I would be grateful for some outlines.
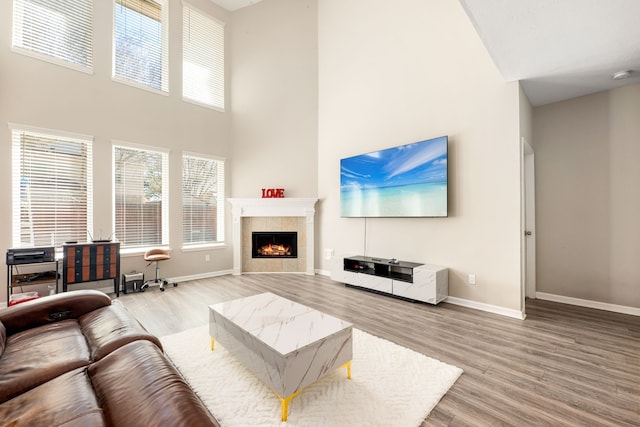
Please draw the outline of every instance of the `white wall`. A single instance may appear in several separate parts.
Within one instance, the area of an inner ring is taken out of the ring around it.
[[[170,7],[170,95],[165,96],[113,82],[110,76],[111,65],[112,1],[94,1],[94,74],[90,75],[19,54],[11,51],[12,1],[1,1],[0,6],[0,150],[0,181],[6,184],[0,187],[0,249],[3,254],[11,245],[11,164],[10,160],[11,134],[7,126],[9,122],[94,136],[94,227],[108,235],[112,227],[111,143],[113,139],[170,149],[170,238],[174,258],[162,265],[162,274],[169,277],[182,276],[231,269],[231,252],[229,248],[203,252],[181,252],[181,150],[226,157],[230,155],[230,114],[218,112],[181,101],[181,36],[182,10],[179,2],[172,1]],[[122,271],[126,272],[136,269],[150,276],[154,273],[139,256],[122,258]],[[191,4],[224,21],[229,18],[228,13],[206,0],[190,0]],[[4,279],[0,291],[0,304],[6,300]],[[211,253],[212,262],[204,263],[204,253]]]
[[[267,0],[233,13],[230,35],[230,55],[232,71],[231,105],[233,134],[232,163],[230,168],[232,180],[231,197],[261,197],[261,188],[285,188],[285,197],[315,197],[317,193],[317,103],[318,98],[317,75],[317,0]]]
[[[640,170],[637,163],[640,158],[640,85],[635,85],[534,108],[534,134],[536,158],[537,278],[537,292],[640,308]]]
[[[449,285],[452,296],[517,311],[521,311],[520,210],[520,143],[519,84],[504,82],[459,3],[454,1],[405,0],[398,2],[362,0],[323,0],[318,3],[319,84],[318,191],[320,202],[316,265],[330,271],[330,263],[322,257],[324,249],[333,249],[338,253],[363,254],[444,265],[450,268]],[[339,158],[449,134],[449,217],[436,219],[367,219],[359,219],[341,219],[339,211]],[[468,273],[477,274],[477,286],[467,285]]]

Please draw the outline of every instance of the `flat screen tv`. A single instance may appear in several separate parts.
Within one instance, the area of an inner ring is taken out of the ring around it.
[[[448,136],[431,139],[341,159],[340,164],[340,199],[341,217],[447,217],[448,210]]]

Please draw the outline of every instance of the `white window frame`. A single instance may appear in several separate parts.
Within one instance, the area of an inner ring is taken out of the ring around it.
[[[161,95],[165,96],[169,96],[169,63],[170,59],[169,44],[169,0],[149,0],[161,4],[162,48],[161,46],[162,57],[161,84],[160,89],[150,86],[132,79],[127,78],[116,74],[116,20],[117,6],[120,0],[112,0],[112,37],[111,42],[112,46],[111,77],[114,82],[120,83]]]
[[[183,33],[182,56],[182,97],[184,101],[222,112],[225,112],[225,23],[211,16],[186,2],[183,2],[183,22],[182,29]]]
[[[22,189],[21,180],[22,176],[23,152],[19,138],[17,134],[28,134],[36,138],[41,137],[45,139],[56,139],[73,144],[83,144],[86,148],[86,175],[84,184],[86,188],[85,196],[86,200],[86,224],[87,230],[83,230],[86,238],[88,230],[93,230],[93,137],[85,135],[18,124],[8,123],[12,134],[11,150],[12,155],[12,247],[27,247],[35,245],[35,238],[32,234],[30,245],[22,245],[22,229],[21,214],[22,203],[21,196]],[[45,244],[38,244],[35,246],[56,246],[65,242],[57,240],[52,234],[51,240]],[[71,237],[61,238],[65,240],[80,238],[81,232]]]
[[[125,255],[143,253],[149,248],[162,247],[169,248],[169,227],[170,229],[169,216],[169,162],[170,150],[162,148],[140,144],[133,143],[122,141],[112,140],[112,174],[113,178],[112,183],[113,186],[112,197],[113,229],[115,238],[121,241],[121,253]],[[145,243],[142,245],[132,245],[119,236],[117,230],[117,218],[116,199],[118,190],[116,180],[117,165],[116,164],[116,148],[159,154],[162,156],[162,192],[161,201],[162,205],[161,218],[161,234],[159,243]]]
[[[89,38],[86,43],[87,53],[87,64],[83,65],[69,60],[53,53],[43,52],[25,40],[24,23],[29,13],[27,3],[34,8],[40,7],[28,0],[13,0],[12,45],[10,49],[14,52],[40,60],[89,74],[93,74],[93,0],[79,0],[68,3],[76,6],[80,3],[85,3],[86,20],[78,19],[71,19],[70,22],[74,25],[72,29],[76,32],[83,29],[87,31]],[[65,49],[63,43],[55,40],[56,28],[54,16],[41,19],[46,22],[46,26],[42,27],[39,32],[47,37],[47,41],[51,43],[46,47],[51,51],[58,51]],[[65,11],[74,18],[81,18],[83,9],[76,8],[72,10],[63,10],[59,12],[60,18],[59,27],[67,22]],[[33,16],[30,22],[36,26],[44,22],[38,22],[37,16]],[[50,11],[53,15],[56,11]]]
[[[190,152],[182,152],[182,185],[181,194],[182,200],[183,230],[183,250],[194,249],[222,246],[226,245],[225,244],[225,158]],[[216,241],[209,241],[193,243],[184,241],[184,235],[187,218],[184,217],[184,176],[185,172],[184,167],[184,162],[186,157],[200,160],[211,161],[217,163],[216,174]]]

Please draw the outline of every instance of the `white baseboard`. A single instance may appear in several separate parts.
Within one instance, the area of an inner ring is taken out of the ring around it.
[[[223,271],[208,272],[185,276],[170,277],[164,278],[169,284],[185,282],[186,281],[203,279],[227,275],[231,275],[233,270],[221,270]],[[99,288],[98,290],[102,291],[106,293],[113,293],[113,287],[109,288]],[[157,284],[152,283],[148,286],[153,287],[158,286]],[[149,279],[152,280],[153,276]],[[123,293],[122,291],[119,293]]]
[[[457,305],[475,309],[521,320],[525,319],[526,315],[520,311],[474,301],[451,296],[449,296],[443,301],[445,302]]]
[[[316,269],[315,272],[316,274],[329,277],[331,274],[332,273],[328,270],[324,270]]]
[[[196,280],[227,275],[231,275],[234,271],[230,269],[229,270],[225,270],[212,272],[202,273],[191,275],[185,276],[181,276],[170,278],[164,279],[171,283],[179,283],[192,280]]]
[[[536,298],[538,299],[562,303],[584,307],[597,309],[619,313],[632,315],[636,316],[640,316],[640,308],[619,305],[570,297],[539,292],[536,292]]]

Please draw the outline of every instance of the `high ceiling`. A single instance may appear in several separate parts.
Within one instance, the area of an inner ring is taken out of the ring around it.
[[[629,84],[640,83],[640,1],[636,0],[459,0],[463,6],[502,75],[509,81],[520,80],[529,99],[534,106],[543,105]],[[631,72],[628,78],[620,80],[612,80],[612,74],[623,70]]]
[[[531,103],[537,106],[640,82],[640,0],[459,0],[504,78],[508,81],[520,81]],[[211,0],[230,11],[254,4],[261,0]],[[611,75],[620,71],[631,71],[627,79],[613,80]]]

